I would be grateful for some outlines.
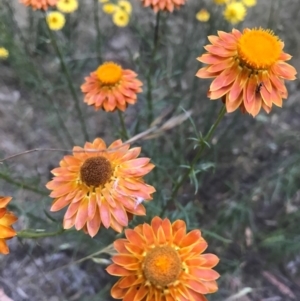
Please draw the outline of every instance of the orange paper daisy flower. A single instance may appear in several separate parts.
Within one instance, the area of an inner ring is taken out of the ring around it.
[[[186,0],[142,0],[144,7],[148,7],[150,6],[156,13],[161,10],[162,11],[166,11],[173,12],[174,8],[179,9],[180,7],[181,6],[185,4]]]
[[[17,221],[17,217],[11,212],[6,209],[7,204],[11,201],[12,198],[8,196],[0,196],[0,253],[4,254],[8,254],[9,250],[7,244],[6,245],[6,240],[10,239],[15,236],[16,236],[16,231],[10,226]]]
[[[243,112],[247,112],[254,116],[258,114],[262,108],[268,113],[270,112],[273,104],[282,108],[282,99],[286,99],[288,95],[284,80],[294,80],[296,73],[295,68],[285,62],[292,57],[288,54],[283,52],[284,43],[270,30],[265,30],[261,28],[245,29],[242,33],[234,28],[231,34],[219,31],[217,36],[209,36],[208,38],[212,45],[208,45],[204,47],[208,52],[199,57],[198,60],[209,65],[200,69],[196,75],[201,78],[215,78],[210,86],[208,94],[209,98],[214,99],[222,98],[226,105],[227,112],[232,112],[240,107]]]
[[[90,76],[85,78],[85,82],[81,87],[82,92],[85,94],[84,101],[89,105],[93,105],[96,110],[103,108],[106,111],[113,111],[117,109],[123,111],[127,108],[128,104],[135,104],[137,100],[137,96],[136,94],[141,92],[142,82],[137,79],[136,80],[137,74],[131,70],[127,69],[122,69],[119,65],[112,62],[107,62],[98,67],[98,69],[90,74]]]
[[[27,6],[31,6],[33,10],[38,10],[36,9],[43,10],[47,10],[49,6],[54,6],[56,5],[58,0],[20,0],[20,2]]]
[[[212,269],[219,261],[218,257],[212,254],[202,254],[207,247],[207,243],[201,236],[200,230],[196,230],[186,233],[186,226],[184,221],[178,220],[171,224],[168,218],[163,220],[158,217],[154,217],[150,225],[145,223],[134,228],[134,230],[129,229],[125,230],[126,239],[119,239],[114,242],[114,246],[119,254],[112,257],[114,263],[107,268],[108,273],[112,275],[121,277],[111,289],[111,296],[117,299],[140,301],[206,301],[204,294],[212,293],[218,290],[216,280],[220,275]]]
[[[57,211],[67,206],[69,206],[65,214],[63,224],[64,228],[68,229],[74,226],[78,230],[82,229],[92,237],[96,235],[99,230],[101,223],[107,228],[111,227],[120,233],[124,227],[128,225],[128,215],[132,214],[139,215],[145,215],[145,207],[140,203],[144,200],[152,200],[151,194],[155,191],[154,187],[148,185],[144,182],[142,177],[150,172],[154,167],[149,158],[137,158],[141,151],[141,148],[137,147],[130,149],[129,144],[123,144],[121,140],[116,140],[107,148],[105,143],[102,139],[98,138],[91,143],[85,143],[84,148],[76,146],[73,149],[73,155],[65,156],[60,162],[60,167],[53,169],[52,172],[54,176],[53,180],[47,183],[46,187],[52,191],[50,196],[55,198],[50,211]]]

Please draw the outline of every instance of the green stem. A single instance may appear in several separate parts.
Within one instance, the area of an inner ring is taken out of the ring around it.
[[[101,52],[102,44],[102,37],[99,24],[99,0],[94,0],[94,9],[93,7],[94,13],[94,22],[97,34],[96,41],[96,50],[98,62],[98,64],[101,64],[102,62],[102,50]]]
[[[159,11],[156,15],[156,22],[154,30],[153,49],[152,48],[151,59],[152,60],[147,76],[147,98],[148,118],[148,124],[151,124],[153,117],[153,109],[152,90],[152,76],[153,70],[155,63],[155,58],[158,46],[159,34],[160,13]]]
[[[22,238],[30,238],[35,239],[40,238],[51,237],[59,235],[65,232],[66,231],[62,228],[57,231],[51,232],[38,232],[34,230],[29,229],[25,230],[24,230],[17,232],[17,237]]]
[[[60,133],[62,129],[63,130],[67,138],[67,139],[71,145],[75,145],[74,144],[72,137],[67,128],[65,125],[63,118],[54,102],[46,88],[44,88],[45,79],[43,79],[41,74],[39,73],[35,63],[30,60],[29,63],[34,67],[29,69],[34,72],[35,76],[39,83],[39,85],[45,94],[46,97],[53,107],[58,118],[58,124],[55,125],[58,135],[58,136],[62,135]],[[20,28],[19,27],[17,21],[15,20],[13,8],[11,7],[9,3],[5,2],[6,5],[9,11],[18,35],[29,58],[31,57],[31,53],[28,47],[28,43],[25,39]],[[64,143],[63,138],[62,136],[61,142]]]
[[[79,119],[81,125],[85,140],[89,142],[89,137],[87,131],[84,118],[80,107],[80,102],[73,84],[73,82],[68,69],[61,51],[60,47],[59,47],[55,37],[51,30],[50,30],[46,21],[46,15],[45,17],[46,27],[47,27],[51,42],[56,52],[60,62],[62,70],[67,80],[68,86],[73,97],[75,105],[75,107],[77,111]]]
[[[172,193],[169,199],[163,209],[161,215],[163,215],[166,210],[176,196],[180,188],[185,182],[188,178],[191,172],[200,158],[203,152],[208,145],[207,144],[211,139],[213,134],[226,112],[226,108],[225,105],[224,105],[219,112],[217,119],[208,132],[202,140],[199,148],[198,151],[192,161],[188,170],[187,168],[185,172],[183,175],[173,188]]]
[[[128,140],[129,138],[129,137],[125,123],[124,119],[124,115],[120,110],[116,110],[118,111],[118,114],[122,130],[122,135],[125,140]]]
[[[6,181],[6,182],[16,186],[20,188],[34,192],[41,195],[48,196],[49,194],[48,192],[40,190],[36,188],[30,186],[21,182],[16,182],[18,181],[13,180],[8,176],[4,174],[0,173],[0,178]]]

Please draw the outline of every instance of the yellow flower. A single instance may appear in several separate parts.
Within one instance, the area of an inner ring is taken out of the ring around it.
[[[62,13],[55,11],[56,12],[51,12],[47,15],[46,20],[48,25],[51,30],[53,30],[57,31],[63,28],[65,24],[65,17]]]
[[[58,10],[64,13],[71,13],[77,10],[78,8],[78,1],[76,0],[59,0],[56,6]]]
[[[132,6],[130,2],[126,0],[119,0],[118,2],[118,6],[129,15],[131,14],[132,10]]]
[[[210,18],[210,13],[205,9],[201,9],[196,15],[196,19],[201,22],[207,22]]]
[[[117,5],[110,3],[106,3],[108,4],[104,4],[102,8],[103,11],[107,14],[113,14],[117,9],[118,8]]]
[[[9,53],[7,49],[3,47],[0,47],[0,59],[6,59],[9,55]]]
[[[242,0],[242,1],[244,5],[249,7],[254,6],[258,3],[257,2],[256,0]]]
[[[223,14],[226,20],[231,23],[234,24],[243,21],[246,15],[246,9],[244,5],[242,3],[238,2],[231,2],[233,3],[229,3],[226,7]]]
[[[109,0],[99,0],[100,3],[105,3],[109,2]]]
[[[221,5],[226,3],[230,0],[213,0],[215,3]]]
[[[124,27],[128,25],[129,21],[129,14],[122,9],[118,8],[114,14],[112,19],[114,24],[119,27]]]

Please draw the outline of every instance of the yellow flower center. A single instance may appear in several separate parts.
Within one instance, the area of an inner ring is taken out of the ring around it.
[[[181,271],[181,261],[178,254],[172,247],[168,246],[163,246],[161,247],[156,247],[148,252],[144,260],[143,265],[143,271],[146,278],[149,281],[154,285],[158,287],[164,287],[168,285],[177,280],[179,275]]]
[[[242,63],[251,69],[259,70],[262,69],[269,69],[279,58],[282,50],[282,46],[281,42],[278,37],[274,35],[273,31],[259,28],[244,32],[238,42],[238,55]]]
[[[102,157],[93,157],[86,159],[80,169],[80,175],[81,181],[87,185],[88,186],[92,186],[96,187],[101,186],[108,182],[111,177],[113,172],[111,164],[106,158]]]
[[[112,62],[109,62],[105,63],[98,68],[96,72],[97,76],[101,83],[109,85],[113,85],[117,84],[120,80],[122,75],[122,68],[118,65]]]

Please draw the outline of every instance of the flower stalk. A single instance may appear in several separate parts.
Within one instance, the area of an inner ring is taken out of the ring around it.
[[[191,172],[194,168],[201,156],[203,152],[209,145],[208,143],[209,143],[217,127],[224,116],[226,112],[226,108],[225,105],[224,105],[219,112],[217,119],[203,139],[201,140],[200,145],[197,152],[190,165],[190,168],[185,170],[185,172],[178,182],[173,187],[171,195],[163,209],[161,213],[162,216],[172,201],[173,201],[177,194],[180,188],[185,182],[188,178]]]
[[[76,108],[77,112],[84,137],[84,138],[87,142],[89,140],[89,136],[86,127],[85,122],[79,103],[79,99],[74,86],[68,69],[66,64],[61,50],[52,31],[49,29],[48,25],[46,24],[50,38],[52,44],[60,61],[61,67],[66,79],[72,96],[74,100],[75,106],[75,110]],[[46,20],[46,15],[45,18],[45,22],[47,23]]]
[[[35,239],[49,237],[57,236],[64,233],[65,231],[67,231],[62,228],[59,229],[59,230],[51,232],[38,231],[30,229],[28,229],[17,232],[17,237],[22,238]]]

